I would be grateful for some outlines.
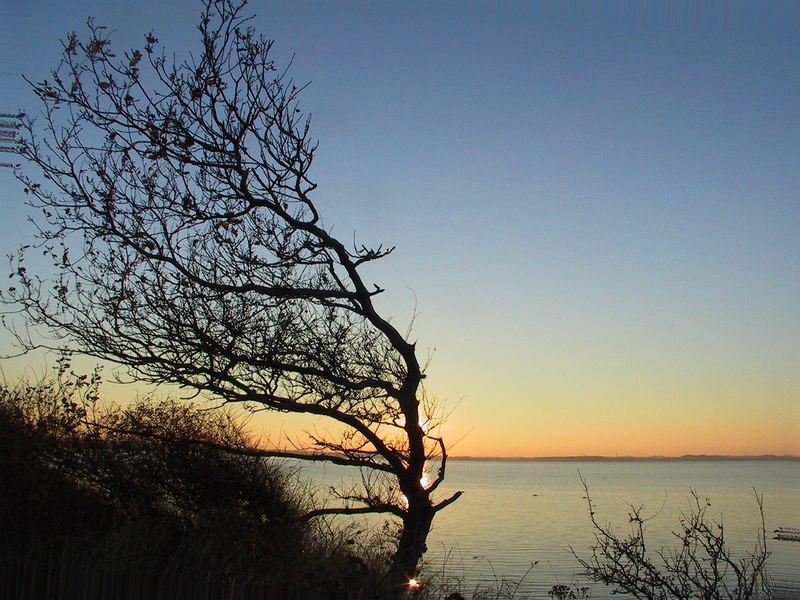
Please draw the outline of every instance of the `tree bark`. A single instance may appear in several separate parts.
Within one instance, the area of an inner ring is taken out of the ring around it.
[[[426,541],[435,512],[425,489],[408,498],[409,504],[408,510],[403,519],[402,529],[395,555],[384,579],[385,584],[379,596],[383,600],[393,600],[404,598],[409,590],[409,581],[416,577],[418,565],[423,555],[427,550]]]

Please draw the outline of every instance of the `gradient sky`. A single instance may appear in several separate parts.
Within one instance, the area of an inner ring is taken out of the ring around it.
[[[415,330],[422,352],[431,351],[428,391],[454,410],[445,429],[455,455],[561,455],[800,454],[800,6],[796,3],[674,2],[546,3],[478,3],[254,2],[257,28],[276,40],[275,57],[282,64],[294,54],[294,78],[312,82],[303,102],[321,144],[316,166],[317,200],[327,225],[344,238],[398,245],[395,253],[368,273],[388,289],[380,304],[404,327],[417,307]],[[82,27],[88,14],[115,30],[118,47],[140,46],[141,35],[151,29],[178,55],[198,44],[195,28],[200,4],[194,0],[128,2],[87,0],[64,2],[6,2],[0,12],[0,85],[3,110],[37,110],[18,73],[41,79],[58,58],[58,37]],[[26,235],[21,189],[8,171],[0,173],[0,251],[9,253]],[[268,428],[295,427],[283,415],[262,420]],[[7,374],[19,368],[19,361],[5,365]]]

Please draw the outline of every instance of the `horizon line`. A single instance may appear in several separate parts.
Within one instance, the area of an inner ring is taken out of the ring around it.
[[[619,456],[597,455],[540,456],[473,456],[469,455],[457,456],[448,456],[448,460],[503,461],[626,461],[683,461],[698,460],[721,461],[768,460],[800,461],[800,455],[778,455],[774,454],[744,455],[700,454],[688,454],[684,455],[625,455]]]

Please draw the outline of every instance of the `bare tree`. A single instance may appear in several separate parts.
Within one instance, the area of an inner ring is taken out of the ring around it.
[[[272,41],[255,33],[238,0],[206,0],[199,26],[201,49],[183,61],[168,58],[154,33],[147,34],[143,47],[115,55],[106,29],[89,20],[86,36],[70,35],[63,42],[63,58],[49,79],[32,85],[44,106],[41,128],[28,120],[21,154],[39,168],[45,181],[20,173],[37,216],[38,240],[11,259],[15,283],[5,293],[5,301],[20,307],[32,329],[50,331],[56,345],[117,363],[138,381],[176,384],[197,394],[275,411],[310,414],[339,423],[341,437],[312,436],[308,446],[287,451],[284,444],[263,454],[333,462],[365,470],[364,489],[343,491],[340,506],[324,506],[306,515],[386,513],[402,519],[402,531],[385,581],[395,595],[414,575],[435,513],[456,500],[461,492],[436,502],[431,496],[444,479],[447,456],[444,442],[425,426],[423,370],[413,342],[377,311],[374,300],[384,289],[364,279],[363,267],[387,256],[394,248],[342,243],[322,224],[310,172],[317,148],[298,100],[303,88],[271,59]],[[41,278],[29,272],[25,258],[35,249],[52,259],[55,278]],[[438,472],[428,479],[425,462],[437,459]],[[19,340],[27,349],[37,344],[18,329]]]
[[[613,587],[617,591],[629,594],[642,600],[687,600],[699,598],[710,600],[745,600],[758,597],[758,586],[765,581],[763,570],[768,556],[762,497],[756,494],[756,501],[762,519],[755,550],[738,557],[733,554],[725,538],[723,525],[710,520],[706,514],[710,503],[692,491],[692,504],[688,514],[681,518],[679,530],[673,532],[676,542],[673,548],[650,549],[646,537],[646,519],[642,515],[642,507],[631,507],[629,518],[631,529],[629,535],[621,536],[615,533],[609,525],[599,522],[586,481],[582,479],[594,531],[595,543],[591,548],[591,556],[587,558],[574,554],[590,579]]]

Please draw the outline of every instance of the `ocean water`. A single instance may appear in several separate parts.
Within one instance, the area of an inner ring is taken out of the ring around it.
[[[549,599],[548,593],[555,584],[589,586],[591,598],[610,598],[611,589],[584,581],[573,553],[587,557],[593,538],[581,476],[586,481],[599,521],[611,524],[620,535],[630,531],[628,515],[631,506],[643,507],[650,548],[669,547],[676,540],[671,532],[679,527],[680,517],[691,509],[692,489],[700,498],[709,500],[708,517],[723,524],[725,539],[735,554],[754,550],[762,521],[754,493],[762,494],[770,555],[768,570],[774,580],[800,585],[800,543],[772,540],[773,531],[779,527],[800,528],[800,461],[761,460],[710,461],[525,461],[451,460],[448,465],[447,478],[436,495],[441,498],[459,489],[465,493],[458,501],[437,515],[430,537],[422,575],[443,572],[460,580],[465,591],[506,579],[521,581],[516,597]],[[346,469],[314,466],[305,470],[306,475],[327,484],[345,481],[352,475]]]
[[[469,587],[504,576],[519,580],[535,561],[539,561],[519,587],[532,596],[548,598],[547,593],[555,584],[589,585],[580,577],[580,568],[572,552],[586,557],[593,538],[581,476],[586,481],[599,521],[610,524],[621,534],[630,531],[628,515],[631,506],[642,507],[651,548],[667,547],[674,543],[672,532],[678,528],[681,515],[691,510],[692,492],[711,503],[706,515],[723,524],[726,539],[735,553],[754,549],[761,521],[754,491],[762,494],[768,537],[778,527],[800,527],[800,461],[454,461],[449,464],[446,491],[465,490],[462,499],[438,515],[429,545],[428,568],[435,569],[445,562],[448,570],[458,572]],[[770,573],[777,579],[800,581],[800,543],[768,540]],[[591,587],[591,597],[608,597],[610,590],[595,583]]]

